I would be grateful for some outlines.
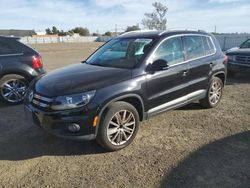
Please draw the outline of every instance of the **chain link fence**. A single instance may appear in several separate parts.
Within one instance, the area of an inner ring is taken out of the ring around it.
[[[220,44],[221,47],[223,51],[225,51],[229,49],[234,47],[238,47],[241,44],[248,39],[250,39],[250,34],[225,34],[221,35],[215,35],[216,38]]]
[[[91,42],[106,42],[115,37],[109,37],[105,36],[95,37],[90,36],[88,37],[23,37],[21,38],[21,42],[29,44],[46,43],[72,43]],[[250,34],[222,34],[220,35],[215,35],[215,36],[219,43],[223,51],[225,51],[233,47],[237,47],[238,46],[245,41],[245,40],[250,39]]]

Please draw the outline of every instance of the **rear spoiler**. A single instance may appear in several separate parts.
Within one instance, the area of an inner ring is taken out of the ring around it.
[[[0,38],[7,38],[15,40],[20,40],[20,37],[10,36],[1,36],[0,34]]]

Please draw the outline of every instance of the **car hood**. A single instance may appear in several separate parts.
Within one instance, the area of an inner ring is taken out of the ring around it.
[[[81,93],[87,91],[95,90],[110,85],[114,84],[121,81],[126,80],[131,78],[131,69],[125,69],[105,67],[90,65],[84,63],[81,64],[77,64],[58,69],[49,73],[38,80],[35,84],[35,91],[43,95],[50,97],[60,96],[78,93]]]
[[[242,48],[233,48],[229,50],[225,53],[228,55],[250,55],[250,48],[240,49]]]

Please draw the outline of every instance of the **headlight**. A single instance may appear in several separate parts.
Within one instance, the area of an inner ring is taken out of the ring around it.
[[[84,106],[89,103],[92,98],[93,98],[95,94],[95,90],[93,91],[87,92],[79,94],[70,95],[66,96],[60,96],[55,99],[55,101],[51,107],[52,109],[57,110],[62,110],[76,108]]]
[[[231,61],[235,61],[236,57],[235,55],[226,55],[228,56],[228,60]]]

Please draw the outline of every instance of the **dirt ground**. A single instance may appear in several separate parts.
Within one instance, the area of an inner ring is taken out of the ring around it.
[[[202,109],[196,102],[183,108],[162,114],[142,123],[136,139],[129,147],[117,152],[107,153],[94,142],[76,142],[59,139],[47,134],[37,127],[27,123],[23,111],[23,106],[0,106],[0,187],[228,187],[250,187],[250,74],[241,74],[234,79],[228,80],[221,103],[216,109]],[[46,70],[50,71],[68,64],[76,63],[85,58],[101,43],[82,43],[80,44],[65,44],[33,45],[37,50],[41,52]]]

